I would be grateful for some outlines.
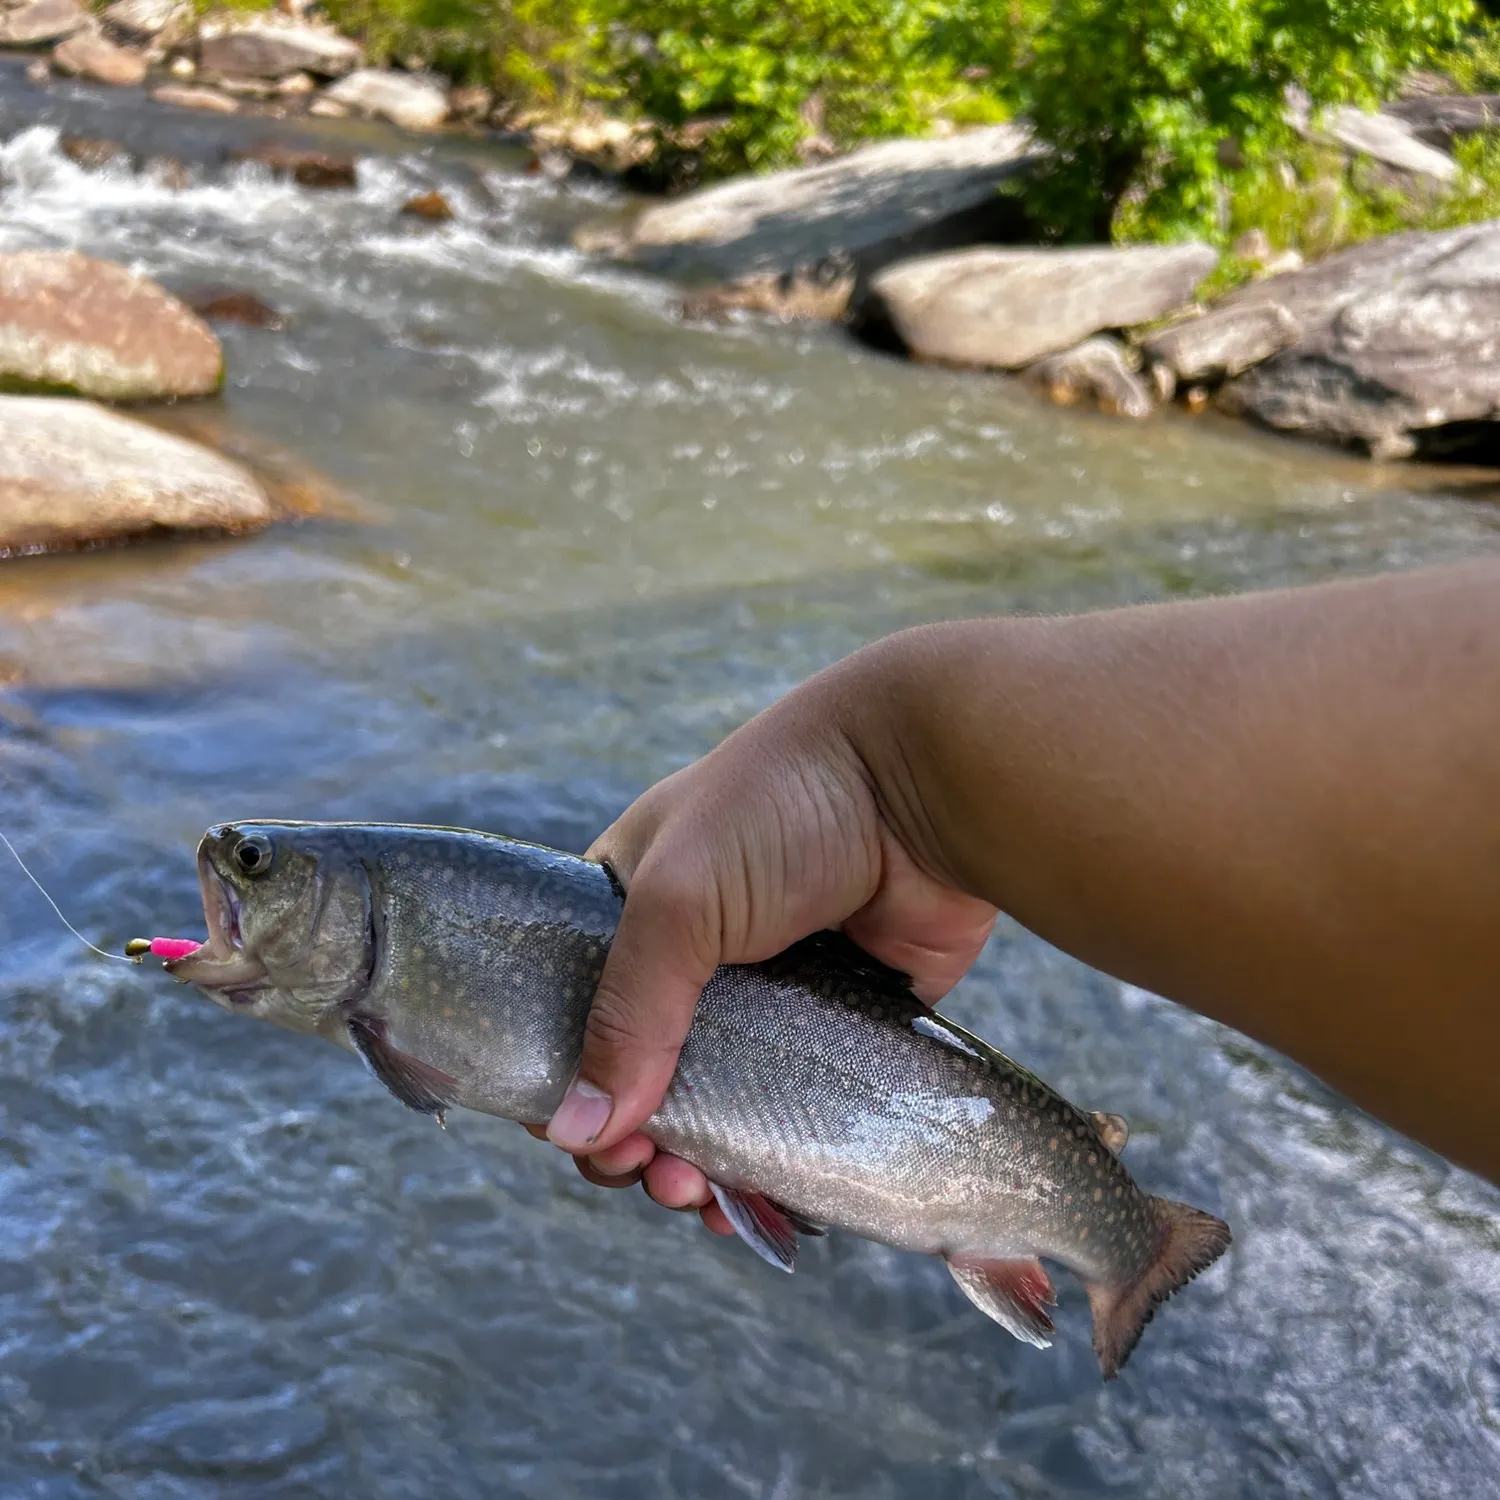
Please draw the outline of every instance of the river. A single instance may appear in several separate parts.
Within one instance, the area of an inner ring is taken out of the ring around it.
[[[109,947],[139,933],[202,931],[191,848],[207,823],[242,815],[459,822],[578,849],[633,796],[819,666],[892,627],[975,612],[1064,609],[1297,582],[1500,549],[1495,490],[1473,473],[1383,467],[1177,415],[1138,426],[1048,406],[1006,382],[901,364],[820,328],[683,325],[667,287],[586,261],[566,247],[569,227],[621,207],[606,188],[568,189],[524,173],[521,152],[334,121],[299,130],[362,155],[355,193],[310,192],[219,161],[224,149],[286,128],[179,111],[79,84],[36,90],[0,58],[0,249],[71,246],[144,269],[172,288],[215,282],[254,292],[289,316],[286,331],[225,329],[229,382],[211,417],[314,465],[358,499],[360,519],[333,514],[234,543],[193,542],[0,563],[0,821],[79,927]],[[632,1193],[601,1193],[514,1125],[466,1114],[441,1133],[332,1048],[230,1018],[159,974],[90,957],[12,869],[0,893],[0,1495],[410,1500],[968,1500],[972,1497],[1479,1497],[1500,1475],[1500,1192],[1369,1119],[1278,1056],[1004,927],[946,1008],[1086,1106],[1123,1112],[1134,1126],[1126,1161],[1147,1187],[1221,1212],[1237,1233],[1231,1254],[1159,1314],[1119,1382],[1100,1384],[1081,1289],[1060,1277],[1059,1343],[1046,1354],[1019,1345],[969,1307],[940,1265],[842,1237],[807,1245],[795,1279]],[[187,188],[121,170],[86,175],[58,153],[58,130],[103,135],[189,164]],[[457,212],[440,228],[399,220],[401,202],[438,184]]]

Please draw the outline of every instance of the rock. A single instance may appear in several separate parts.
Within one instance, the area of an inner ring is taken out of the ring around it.
[[[32,84],[43,84],[51,79],[51,68],[49,62],[43,58],[37,58],[28,62],[25,69],[25,76]]]
[[[318,189],[339,188],[352,189],[357,185],[356,161],[349,156],[296,147],[275,140],[263,140],[248,147],[228,153],[229,162],[255,162],[267,167],[275,177],[290,177],[301,186]]]
[[[320,97],[313,100],[308,107],[308,114],[316,117],[335,118],[346,118],[350,111],[343,105],[326,97]]]
[[[218,287],[197,287],[181,292],[181,300],[202,318],[209,321],[228,322],[271,331],[282,331],[286,325],[286,318],[252,293]]]
[[[1217,264],[1217,252],[1205,244],[1189,243],[1174,246],[1076,249],[975,249],[899,262],[881,271],[871,283],[871,306],[866,316],[893,329],[902,346],[917,357],[965,365],[1015,369],[1074,346],[1099,331],[1150,322],[1185,304]]]
[[[317,88],[317,84],[313,76],[305,72],[297,72],[280,79],[276,86],[276,92],[280,95],[293,98],[313,94]]]
[[[148,69],[146,59],[140,53],[116,45],[99,34],[85,31],[77,33],[60,43],[52,52],[52,66],[58,72],[116,86],[138,86],[144,81]]]
[[[382,118],[409,130],[427,130],[439,128],[447,118],[448,104],[446,92],[438,80],[428,75],[399,73],[387,70],[363,69],[348,75],[326,91],[323,97],[357,112]]]
[[[66,134],[59,139],[59,148],[63,155],[85,171],[96,171],[111,162],[119,162],[125,165],[131,165],[131,156],[117,143],[106,139]]]
[[[0,396],[0,551],[9,553],[75,547],[166,531],[237,533],[262,528],[276,518],[268,495],[246,470],[205,448],[93,404],[69,399]]]
[[[460,87],[454,90],[449,101],[451,112],[454,117],[470,123],[481,124],[487,119],[494,104],[494,92],[482,84],[474,84]]]
[[[821,267],[773,276],[750,277],[691,293],[682,301],[682,317],[689,321],[721,321],[731,311],[740,310],[768,314],[786,322],[808,320],[837,321],[849,304],[855,285],[855,273],[849,264],[832,258]]]
[[[184,79],[190,79],[196,76],[197,65],[191,58],[184,56],[173,57],[168,66],[168,70],[173,76]]]
[[[1264,229],[1258,227],[1247,231],[1238,237],[1231,249],[1231,253],[1236,260],[1255,265],[1263,264],[1271,258],[1274,253],[1269,237]]]
[[[1486,131],[1500,130],[1500,95],[1458,95],[1444,94],[1404,98],[1386,106],[1384,112],[1401,120],[1417,140],[1427,145],[1445,150],[1451,147],[1457,138]]]
[[[1153,404],[1149,389],[1129,366],[1123,347],[1113,339],[1095,336],[1071,349],[1053,355],[1028,368],[1023,374],[1027,382],[1043,388],[1055,403],[1067,405],[1089,400],[1107,413],[1138,419],[1151,415]]]
[[[1340,106],[1325,113],[1310,134],[1331,140],[1351,153],[1364,155],[1399,172],[1443,184],[1453,183],[1458,174],[1457,164],[1449,155],[1417,140],[1407,122],[1389,113],[1368,113],[1351,106]]]
[[[1148,362],[1169,370],[1175,381],[1219,381],[1239,374],[1290,345],[1297,336],[1297,323],[1285,309],[1275,303],[1235,307],[1231,298],[1206,315],[1171,327],[1144,340],[1143,349]]]
[[[222,350],[212,331],[185,306],[153,282],[116,265],[69,251],[29,251],[0,255],[0,388],[56,390],[109,400],[141,400],[209,395],[219,390],[223,372]]]
[[[151,41],[165,34],[184,34],[192,18],[192,7],[183,0],[116,0],[101,13],[104,23],[114,33],[130,41],[141,42]]]
[[[222,113],[237,113],[240,107],[234,98],[216,89],[197,86],[169,85],[161,86],[152,91],[151,98],[157,102],[184,108],[196,109]]]
[[[429,222],[446,222],[454,217],[453,210],[444,196],[435,190],[412,198],[404,204],[400,212],[404,216],[417,218]]]
[[[1234,353],[1218,363],[1244,367],[1259,347],[1269,352],[1220,390],[1220,406],[1279,429],[1363,446],[1381,458],[1496,444],[1500,434],[1500,219],[1459,229],[1398,234],[1360,244],[1307,267],[1239,290],[1197,322],[1147,341],[1147,356],[1191,364],[1169,341],[1178,336],[1202,345],[1215,338]]]
[[[869,145],[834,162],[734,180],[646,208],[625,231],[586,229],[575,238],[581,249],[602,251],[659,273],[718,282],[795,272],[822,264],[833,253],[845,254],[863,277],[904,254],[1004,237],[1015,212],[995,191],[999,185],[1037,157],[1027,130],[1002,124],[935,140],[894,140]]]
[[[183,163],[173,158],[157,156],[149,158],[143,163],[142,174],[157,184],[174,191],[180,191],[193,185],[194,177],[191,169]]]
[[[361,65],[362,51],[358,44],[332,30],[297,23],[268,13],[249,17],[221,16],[208,19],[200,27],[197,61],[201,70],[217,74],[274,81],[292,73],[303,72],[326,78],[341,78]]]
[[[40,45],[54,43],[86,29],[90,24],[87,12],[72,0],[23,0],[23,4],[0,10],[0,46]]]

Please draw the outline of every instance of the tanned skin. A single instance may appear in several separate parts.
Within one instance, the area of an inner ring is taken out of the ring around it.
[[[879,958],[911,974],[921,998],[936,1002],[973,964],[999,909],[1082,961],[1225,1022],[1300,1062],[1362,1107],[1458,1163],[1500,1180],[1500,1141],[1492,1099],[1500,1040],[1500,562],[1484,561],[1298,589],[1058,618],[996,618],[924,627],[882,640],[822,672],[738,730],[706,757],[646,792],[593,846],[629,889],[623,916],[594,1004],[578,1080],[547,1130],[592,1180],[621,1186],[641,1179],[665,1207],[702,1209],[709,1228],[729,1232],[696,1168],[658,1153],[638,1130],[663,1095],[703,983],[719,963],[763,960],[816,929],[838,925]]]

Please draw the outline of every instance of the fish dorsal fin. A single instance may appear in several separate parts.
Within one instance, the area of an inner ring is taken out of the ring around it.
[[[1116,1113],[1094,1111],[1089,1113],[1089,1118],[1102,1144],[1113,1154],[1118,1157],[1129,1139],[1129,1126],[1124,1117]]]
[[[386,1024],[378,1018],[355,1013],[345,1017],[349,1035],[355,1047],[372,1072],[401,1103],[418,1112],[435,1116],[440,1125],[444,1124],[446,1110],[457,1101],[458,1081],[442,1070],[395,1048],[389,1041]]]
[[[785,1209],[764,1195],[751,1190],[732,1189],[716,1183],[710,1183],[717,1202],[737,1234],[763,1259],[770,1264],[788,1272],[794,1271],[797,1257],[799,1232],[820,1237],[825,1231],[802,1216]]]
[[[1018,1339],[1039,1348],[1050,1348],[1054,1325],[1046,1308],[1056,1304],[1055,1291],[1046,1272],[1037,1259],[988,1260],[962,1256],[947,1257],[950,1273],[969,1300]]]
[[[1021,1078],[1052,1095],[1055,1091],[1041,1079],[1006,1054],[960,1025],[935,1011],[925,1011],[913,1020],[912,1027],[920,1033],[942,1042]]]
[[[908,975],[880,961],[840,931],[823,930],[804,938],[764,964],[771,970],[790,969],[794,971],[805,966],[815,966],[836,971],[839,977],[854,980],[873,995],[917,1004]]]

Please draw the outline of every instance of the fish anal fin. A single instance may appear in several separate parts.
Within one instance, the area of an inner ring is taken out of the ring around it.
[[[1056,1304],[1056,1294],[1046,1271],[1037,1259],[990,1260],[969,1256],[945,1256],[953,1279],[972,1303],[1021,1341],[1042,1349],[1050,1347],[1054,1325],[1047,1309]]]
[[[1212,1215],[1180,1203],[1158,1198],[1153,1200],[1159,1223],[1157,1255],[1134,1279],[1119,1285],[1085,1280],[1093,1317],[1093,1345],[1105,1379],[1113,1379],[1130,1355],[1157,1306],[1221,1256],[1232,1240],[1229,1226]]]
[[[413,1110],[434,1116],[443,1125],[446,1110],[457,1101],[458,1081],[443,1070],[399,1050],[389,1042],[386,1024],[378,1018],[355,1013],[345,1017],[348,1031],[355,1048],[374,1074],[399,1101]]]
[[[797,1257],[799,1232],[814,1235],[825,1234],[823,1228],[782,1207],[764,1195],[752,1190],[729,1188],[717,1183],[710,1183],[715,1198],[736,1233],[765,1261],[788,1272],[794,1271]]]
[[[1118,1114],[1099,1111],[1094,1111],[1088,1116],[1103,1145],[1113,1154],[1117,1156],[1121,1153],[1129,1138],[1129,1126],[1124,1117]]]

